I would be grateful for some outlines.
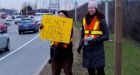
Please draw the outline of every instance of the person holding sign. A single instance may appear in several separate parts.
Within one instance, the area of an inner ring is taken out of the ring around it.
[[[73,48],[72,44],[72,40],[69,42],[71,43],[66,44],[68,43],[65,43],[53,41],[51,45],[51,56],[50,60],[52,71],[52,75],[60,75],[61,69],[63,69],[65,74],[66,75],[72,75],[72,71],[73,57],[72,46]],[[58,15],[58,16],[63,17],[67,18],[65,17],[67,17],[67,12],[63,10],[59,12]],[[71,35],[70,40],[71,38],[72,39],[73,32],[71,29]]]
[[[89,75],[105,75],[104,69],[105,65],[105,55],[103,42],[109,39],[109,30],[106,23],[104,14],[102,14],[102,13],[98,11],[97,6],[98,6],[96,1],[94,0],[92,1],[90,1],[88,5],[88,12],[86,16],[84,17],[83,22],[82,32],[81,35],[81,39],[79,47],[77,51],[78,51],[79,54],[81,49],[83,46],[83,67],[86,68],[87,68]]]

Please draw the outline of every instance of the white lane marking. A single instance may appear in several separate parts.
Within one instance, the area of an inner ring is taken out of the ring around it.
[[[18,48],[5,56],[1,58],[0,57],[0,61],[4,60],[6,58],[16,52],[19,51],[19,50],[27,45],[37,38],[39,35],[36,36],[32,39]]]

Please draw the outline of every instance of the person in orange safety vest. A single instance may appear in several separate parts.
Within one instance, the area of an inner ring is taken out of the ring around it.
[[[87,69],[89,74],[90,75],[105,75],[104,69],[105,65],[105,53],[104,46],[103,42],[109,39],[109,30],[106,23],[104,14],[102,14],[102,13],[98,11],[98,5],[96,1],[95,0],[90,2],[89,1],[88,8],[88,12],[86,16],[84,17],[83,21],[83,25],[81,34],[81,38],[79,46],[77,51],[79,52],[77,53],[80,53],[82,46],[83,48],[83,67]]]

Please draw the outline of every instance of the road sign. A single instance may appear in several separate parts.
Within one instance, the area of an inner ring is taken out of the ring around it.
[[[71,31],[73,23],[73,19],[67,18],[56,16],[48,15],[44,15],[42,19],[43,29],[41,29],[40,34],[40,38],[44,40],[48,40],[60,42],[67,43],[71,42],[70,41]]]

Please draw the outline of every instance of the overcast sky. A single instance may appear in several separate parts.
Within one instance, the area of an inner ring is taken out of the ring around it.
[[[19,10],[20,10],[23,4],[23,3],[27,2],[27,3],[31,2],[29,3],[35,4],[36,2],[36,0],[6,0],[0,0],[0,7],[3,8],[13,8]],[[37,0],[38,2],[38,8],[43,7],[43,0],[38,0]],[[88,1],[89,0],[77,0],[78,4],[79,5],[80,5]],[[66,7],[64,5],[65,3],[63,2],[67,0],[60,0],[60,4],[61,8],[62,8]],[[48,5],[49,4],[47,4],[49,0],[45,0],[47,1],[44,0],[45,1],[45,6],[47,9]],[[74,3],[75,0],[71,0],[71,7],[73,7]],[[68,0],[68,1],[69,1],[70,0]]]

